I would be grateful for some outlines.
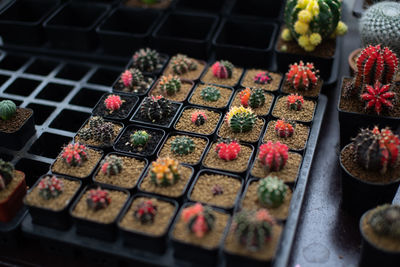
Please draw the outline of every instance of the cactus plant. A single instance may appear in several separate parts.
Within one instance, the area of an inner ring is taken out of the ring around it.
[[[195,148],[195,144],[193,140],[189,137],[185,136],[177,136],[171,143],[171,150],[174,154],[181,155],[187,155],[193,152]]]
[[[144,81],[144,77],[142,73],[139,69],[133,68],[126,70],[121,74],[121,80],[124,86],[128,88],[132,88],[133,86],[137,86],[141,84]]]
[[[260,180],[257,189],[258,201],[264,206],[271,208],[275,208],[281,205],[284,201],[286,194],[288,190],[288,186],[284,184],[284,182],[277,177],[270,175]]]
[[[133,66],[141,71],[148,72],[152,72],[161,67],[160,60],[160,56],[158,52],[149,48],[144,48],[146,49],[141,49],[135,52],[133,56]]]
[[[96,211],[107,208],[110,203],[111,203],[111,199],[107,190],[102,190],[99,186],[98,188],[89,190],[86,201],[89,209]]]
[[[379,81],[376,81],[375,85],[374,86],[366,85],[366,92],[364,93],[360,96],[362,100],[366,101],[366,104],[365,109],[367,109],[374,108],[375,112],[379,115],[384,107],[393,108],[393,104],[391,101],[396,95],[394,91],[389,91],[391,84],[381,85]]]
[[[17,109],[15,104],[13,101],[9,100],[4,100],[0,102],[0,118],[3,120],[8,120],[14,116],[16,112]]]
[[[211,190],[213,195],[213,196],[222,195],[224,191],[223,188],[219,185],[214,185]]]
[[[174,73],[178,75],[181,75],[188,72],[196,70],[198,67],[198,65],[195,60],[192,59],[183,54],[179,54],[171,58],[171,66]]]
[[[193,112],[192,112],[191,116],[191,120],[193,124],[197,125],[195,126],[200,126],[204,124],[207,120],[207,117],[204,111],[198,110]]]
[[[38,185],[39,193],[39,194],[43,199],[48,200],[53,198],[57,198],[61,193],[62,195],[64,185],[62,180],[53,175],[54,176],[49,176],[42,178]]]
[[[69,166],[79,166],[88,159],[88,150],[86,146],[77,142],[75,143],[70,143],[66,146],[63,149],[62,154],[61,152],[61,157],[65,163]]]
[[[148,200],[144,200],[135,206],[133,214],[134,218],[142,224],[152,224],[157,213],[157,206],[153,204],[153,200],[149,199]]]
[[[228,79],[232,77],[234,66],[231,62],[224,60],[220,60],[222,61],[217,61],[212,65],[211,69],[214,76],[220,79]]]
[[[396,2],[392,2],[384,1],[386,2],[377,3],[369,7],[363,14],[360,20],[359,25],[359,29],[361,40],[364,45],[374,45],[381,44],[382,46],[386,46],[393,50],[400,57],[400,49],[398,41],[400,38],[400,3]]]
[[[257,73],[255,77],[253,79],[254,82],[258,84],[268,84],[272,82],[272,77],[267,71],[265,72],[261,72]]]
[[[338,35],[344,35],[347,31],[347,26],[340,20],[341,14],[341,0],[287,0],[284,12],[284,18],[287,29],[282,32],[282,39],[287,41],[295,39],[300,47],[301,47],[306,51],[312,51],[325,39],[329,37],[335,38]]]
[[[303,97],[297,94],[291,94],[287,96],[287,105],[290,110],[300,111],[301,110],[304,103],[304,101]]]
[[[7,185],[11,182],[14,176],[14,166],[9,162],[3,161],[5,160],[0,159],[0,190],[1,190],[5,189]]]
[[[159,122],[167,118],[172,112],[172,107],[171,103],[167,98],[166,100],[163,96],[159,95],[160,96],[154,96],[146,97],[143,102],[140,109],[140,114],[152,122]]]
[[[144,147],[147,143],[149,140],[151,136],[144,130],[138,130],[140,131],[135,131],[134,133],[130,135],[129,142],[130,145],[134,147]]]
[[[315,69],[313,63],[308,63],[304,64],[302,60],[298,63],[291,64],[289,70],[286,74],[286,79],[289,84],[296,90],[311,90],[316,87],[318,82],[319,76],[316,74],[320,71]]]
[[[400,205],[392,205],[386,204],[377,208],[373,213],[369,219],[368,222],[371,227],[376,234],[382,236],[387,236],[394,239],[400,239]]]
[[[287,120],[277,120],[275,124],[275,129],[277,136],[284,138],[287,138],[292,136],[294,132],[294,123],[286,121]]]
[[[174,95],[180,91],[181,87],[181,81],[179,77],[177,76],[167,75],[169,76],[162,76],[160,79],[159,84],[160,90],[163,94],[170,95],[168,96]]]
[[[108,155],[101,163],[101,172],[105,175],[109,176],[114,175],[120,174],[123,168],[123,160],[119,157],[115,155]]]
[[[107,110],[111,113],[120,109],[122,105],[125,101],[121,99],[121,97],[117,95],[110,95],[105,99],[104,103]]]
[[[218,100],[221,96],[220,90],[217,88],[213,86],[208,86],[204,88],[203,88],[201,92],[201,95],[202,99],[208,102],[214,102]]]
[[[372,130],[368,129],[361,129],[360,133],[354,138],[352,147],[356,160],[360,166],[367,170],[375,171],[379,171],[384,174],[390,168],[398,167],[400,160],[399,154],[400,148],[400,143],[399,136],[394,134],[389,128],[385,128],[380,131],[378,127],[374,127]]]
[[[240,244],[250,251],[259,251],[271,237],[272,233],[272,229],[276,222],[266,209],[260,209],[258,210],[243,210],[235,214],[233,219],[232,228],[235,238],[239,244]]]
[[[91,129],[100,127],[105,122],[103,117],[99,116],[94,116],[90,118],[89,123],[89,128],[91,128]]]
[[[189,231],[193,233],[197,238],[201,238],[213,229],[215,222],[215,216],[211,208],[207,206],[203,206],[201,203],[197,203],[189,207],[184,208],[182,212],[182,219],[186,224]]]
[[[239,95],[240,101],[242,106],[246,107],[250,106],[252,108],[258,108],[264,105],[265,101],[265,97],[263,89],[254,89],[246,88],[240,92]]]
[[[111,143],[113,139],[115,134],[114,131],[114,127],[113,123],[109,122],[105,122],[103,118],[98,116],[95,116],[89,119],[89,127],[83,128],[78,132],[78,135],[81,139],[86,141],[91,139],[95,141],[100,142],[103,144],[107,145]]]
[[[166,157],[168,158],[158,158],[156,161],[152,162],[152,164],[150,170],[150,175],[152,183],[153,183],[158,186],[169,186],[174,184],[179,180],[181,176],[179,170],[179,162],[176,160]]]
[[[229,139],[221,139],[218,143],[215,148],[215,150],[219,158],[227,161],[231,161],[236,159],[241,149],[240,145],[236,140],[232,140],[228,138]]]
[[[235,133],[239,133],[248,132],[252,130],[257,118],[253,111],[252,112],[251,108],[246,108],[242,106],[238,107],[232,107],[228,113],[226,115],[225,119],[229,126],[231,130]]]
[[[285,165],[288,159],[288,148],[285,144],[281,144],[280,142],[273,143],[272,141],[268,141],[266,144],[262,144],[259,148],[259,152],[258,159],[259,161],[264,167],[267,171],[280,171]]]

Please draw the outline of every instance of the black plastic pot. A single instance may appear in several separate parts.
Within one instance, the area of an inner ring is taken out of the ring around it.
[[[169,55],[161,53],[159,53],[160,59],[160,63],[162,66],[152,72],[141,72],[146,76],[153,75],[158,76],[163,71],[167,64],[169,60]],[[134,53],[133,53],[130,60],[126,66],[125,69],[133,68],[133,57]],[[119,76],[118,78],[117,82],[119,80]]]
[[[370,241],[366,235],[363,230],[363,222],[365,219],[367,214],[373,210],[369,210],[364,213],[361,218],[359,223],[359,227],[362,239],[361,244],[361,252],[359,266],[364,267],[373,267],[378,266],[393,267],[397,267],[400,261],[400,252],[389,251],[378,247]]]
[[[267,0],[262,1],[256,0],[233,0],[231,5],[229,9],[232,17],[239,17],[247,19],[251,19],[259,21],[264,20],[280,20],[283,12],[284,6],[285,1]]]
[[[157,152],[160,145],[165,136],[165,131],[161,129],[142,126],[136,125],[130,125],[125,128],[123,132],[114,144],[114,150],[125,153],[134,155],[143,156],[151,160],[155,157],[156,152]],[[133,153],[132,150],[126,150],[131,147],[125,144],[129,141],[129,136],[136,130],[146,130],[151,136],[154,141],[154,145],[153,145],[147,149],[140,151],[136,150]]]
[[[60,1],[55,1],[45,0],[41,1],[23,0],[16,0],[0,13],[0,34],[5,44],[15,44],[31,46],[39,45],[45,41],[45,37],[42,25],[42,23],[47,16],[57,7]]]
[[[34,120],[34,113],[32,109],[29,109],[32,113],[26,120],[22,126],[17,130],[15,132],[9,133],[4,132],[0,131],[0,147],[3,147],[8,148],[14,150],[20,150],[25,144],[35,133],[36,132]]]
[[[161,13],[151,9],[134,9],[120,6],[113,11],[99,26],[96,30],[100,38],[101,45],[106,53],[113,55],[130,56],[138,49],[149,45],[150,34],[161,16]]]
[[[120,0],[72,0],[72,2],[80,2],[92,4],[104,4],[113,5],[113,6],[118,4],[122,1]],[[62,0],[64,1],[66,0]]]
[[[207,59],[209,52],[211,37],[217,25],[218,17],[213,15],[205,14],[188,13],[180,12],[174,12],[165,16],[158,27],[156,29],[153,34],[154,44],[160,51],[171,54],[182,53],[194,58]]]
[[[105,118],[110,119],[121,121],[125,121],[128,120],[129,116],[132,112],[139,100],[137,96],[120,93],[105,93],[101,98],[96,105],[93,110],[92,113],[93,116],[101,116]],[[104,102],[109,95],[116,95],[120,96],[123,101],[125,101],[122,105],[120,109],[110,114],[106,108]]]
[[[196,90],[198,90],[198,88],[200,85],[204,85],[204,83],[203,82],[199,82],[194,88],[192,92],[188,98],[188,104],[204,108],[208,108],[215,109],[221,111],[226,111],[232,100],[234,93],[235,90],[231,87],[224,86],[218,85],[217,87],[227,88],[228,89],[232,91],[230,96],[225,106],[220,108],[218,108],[210,106],[205,106],[191,102],[191,100]]]
[[[241,255],[233,254],[223,249],[223,253],[225,257],[226,266],[233,267],[253,266],[256,267],[267,267],[272,266],[272,262],[270,261],[264,261],[258,260],[254,258],[242,256]]]
[[[226,14],[227,10],[228,1],[226,0],[204,0],[200,1],[186,0],[178,0],[175,5],[175,9],[182,11],[198,13],[205,13],[222,14]]]
[[[51,209],[30,205],[26,201],[26,196],[24,201],[25,205],[29,207],[28,208],[32,218],[32,223],[42,225],[44,226],[61,230],[65,230],[69,228],[71,224],[71,220],[68,211],[71,204],[73,202],[81,188],[82,182],[78,179],[64,176],[56,175],[59,177],[65,179],[79,182],[79,186],[76,191],[68,201],[66,206],[61,210],[55,211]],[[46,174],[42,176],[37,181],[30,191],[37,187],[40,181],[44,178],[50,175]]]
[[[364,212],[379,205],[387,203],[391,203],[400,185],[400,175],[397,180],[387,184],[379,183],[374,183],[361,180],[351,174],[343,165],[341,155],[340,156],[341,177],[342,185],[342,205],[343,209],[350,211],[354,216],[359,218]],[[351,144],[345,146],[342,150],[343,151],[351,145]]]
[[[97,37],[95,32],[95,28],[108,11],[110,7],[106,5],[99,4],[77,3],[67,3],[63,5],[49,18],[43,24],[49,40],[52,46],[55,48],[86,51],[92,50],[97,44]]]
[[[271,67],[272,61],[272,49],[277,31],[277,25],[271,22],[250,21],[237,19],[224,19],[220,25],[213,39],[212,45],[215,49],[216,57],[217,59],[222,58],[234,62],[238,65],[246,67],[260,67],[267,68]]]
[[[118,228],[124,244],[126,246],[141,250],[151,251],[153,253],[161,254],[165,252],[167,248],[167,236],[173,220],[174,219],[179,206],[177,202],[173,200],[163,197],[156,196],[144,194],[139,193],[133,196],[128,203],[124,209],[118,221]],[[164,234],[157,236],[142,232],[137,230],[127,229],[121,226],[120,224],[122,220],[130,209],[131,205],[135,199],[140,197],[155,198],[162,201],[167,202],[175,206],[174,212],[169,221]]]
[[[81,235],[91,237],[102,240],[108,241],[112,241],[116,239],[117,234],[116,223],[121,215],[123,210],[127,203],[130,197],[130,193],[126,190],[122,190],[115,187],[106,185],[102,185],[101,188],[104,189],[116,191],[120,191],[125,193],[127,197],[125,203],[122,207],[115,219],[109,223],[103,223],[92,220],[76,217],[72,213],[75,207],[84,195],[86,191],[98,187],[97,183],[85,187],[76,199],[72,205],[69,210],[70,215],[75,223],[77,235]]]
[[[342,148],[352,140],[350,139],[356,137],[359,132],[361,128],[368,128],[372,129],[374,126],[378,126],[379,128],[390,127],[393,132],[400,133],[400,118],[398,117],[379,116],[374,114],[359,113],[346,111],[340,108],[341,96],[342,91],[343,87],[343,80],[351,77],[343,77],[340,94],[339,95],[338,104],[337,108],[339,113],[340,135],[340,147]]]

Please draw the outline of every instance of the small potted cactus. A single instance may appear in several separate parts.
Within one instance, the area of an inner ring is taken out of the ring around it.
[[[340,161],[342,178],[343,206],[354,213],[358,216],[367,210],[377,205],[387,203],[392,201],[400,184],[400,170],[399,157],[400,143],[399,136],[394,134],[389,128],[379,129],[377,126],[372,129],[361,129],[357,136],[351,140],[353,142],[345,146],[340,153]]]
[[[14,169],[14,165],[1,159],[0,160],[0,222],[6,223],[12,220],[23,205],[23,199],[26,193],[26,187],[25,174],[22,172]]]
[[[236,67],[230,62],[226,60],[221,60],[216,62],[211,66],[210,66],[201,79],[202,82],[207,83],[219,85],[235,87],[238,84],[243,72],[243,68]]]
[[[181,79],[192,80],[198,80],[203,72],[206,66],[206,62],[201,60],[197,60],[189,57],[186,55],[181,54],[177,54],[171,58],[164,72],[164,75],[178,75]]]
[[[127,119],[132,112],[134,108],[138,102],[138,97],[125,94],[121,94],[113,93],[114,94],[105,93],[94,108],[92,113],[94,116],[98,116],[103,117],[109,119],[119,120],[123,120]]]
[[[178,203],[175,201],[160,197],[152,197],[142,194],[136,194],[131,202],[127,205],[118,222],[118,227],[125,245],[138,249],[151,251],[153,253],[157,253],[161,254],[165,252],[166,248],[167,234],[173,219],[174,218],[178,208]]]
[[[181,79],[179,76],[170,74],[166,76],[161,76],[159,80],[155,83],[152,89],[149,93],[149,96],[154,95],[161,95],[168,99],[172,101],[181,102],[185,102],[188,97],[194,85],[193,81]]]
[[[189,132],[203,135],[212,136],[215,132],[222,116],[221,112],[214,111],[210,109],[197,109],[192,106],[188,106],[183,109],[181,113],[178,117],[178,119],[174,126],[174,130],[180,131]]]
[[[144,171],[147,166],[147,159],[143,158],[138,158],[121,154],[112,153],[107,155],[101,162],[96,173],[93,178],[93,181],[98,183],[111,185],[129,190],[135,188],[137,183],[140,179]]]
[[[192,167],[181,165],[177,160],[167,157],[163,158],[161,157],[151,163],[145,176],[142,180],[139,186],[139,190],[143,192],[147,192],[152,193],[171,198],[179,199],[184,195],[190,182],[190,180],[194,172]]]
[[[17,107],[13,101],[9,100],[2,100],[0,103],[0,146],[3,147],[15,150],[21,149],[32,135],[36,132],[34,123],[33,114],[33,110],[26,108],[21,108]]]
[[[78,132],[74,138],[75,142],[79,142],[86,145],[96,147],[108,147],[112,146],[123,128],[123,123],[114,123],[110,121],[105,121],[103,117],[98,116],[90,117]]]
[[[129,63],[129,67],[132,68],[136,68],[138,69],[145,74],[150,74],[155,75],[160,73],[168,60],[168,56],[163,54],[158,53],[156,50],[148,48],[142,48],[138,50],[137,50],[132,57],[132,61]]]
[[[142,73],[142,71],[137,68],[131,68],[124,71],[120,76],[118,80],[114,83],[113,87],[113,91],[118,92],[122,92],[130,94],[141,95],[139,96],[146,94],[155,80],[152,77],[146,76]]]
[[[31,214],[33,223],[43,225],[62,230],[68,229],[71,224],[70,218],[68,213],[68,209],[77,195],[82,183],[82,182],[76,179],[64,177],[65,176],[43,175],[36,183],[26,196],[23,203],[28,206],[30,214]]]
[[[269,213],[267,209],[261,208],[263,209],[242,210],[234,214],[229,233],[225,239],[223,252],[226,258],[227,264],[229,266],[243,266],[247,265],[256,266],[268,266],[274,259],[278,246],[282,230],[282,228]]]
[[[131,125],[126,127],[122,134],[120,135],[119,139],[115,142],[114,147],[116,151],[143,156],[150,157],[154,155],[165,135],[165,131],[164,130],[135,125]]]
[[[87,180],[97,165],[101,158],[103,154],[103,152],[99,150],[87,147],[83,144],[76,142],[74,143],[70,143],[64,147],[52,165],[51,170],[53,173],[71,176],[79,178],[85,181]]]
[[[278,220],[284,220],[288,217],[291,198],[292,198],[292,193],[288,185],[285,184],[283,180],[276,176],[270,174],[262,179],[252,179],[248,181],[247,186],[243,194],[241,205],[242,209],[249,209],[247,210],[255,209],[266,208],[272,216]]]
[[[230,211],[234,208],[240,195],[242,191],[243,184],[243,180],[240,176],[236,175],[229,174],[219,171],[210,170],[206,169],[202,169],[197,175],[188,193],[188,199],[191,201],[198,202],[215,207],[224,209]]]
[[[316,101],[304,99],[301,95],[295,94],[291,94],[286,96],[282,96],[277,99],[273,108],[271,115],[276,118],[283,119],[300,122],[309,123],[313,120],[314,114],[316,107]]]
[[[220,110],[225,109],[228,105],[233,94],[232,88],[228,87],[224,87],[208,84],[198,84],[189,98],[189,103],[193,105],[208,107],[220,109]]]
[[[289,149],[287,145],[283,144],[278,141],[276,142],[268,141],[267,143],[260,145],[257,155],[252,167],[251,172],[251,176],[257,178],[263,178],[269,175],[277,176],[286,183],[294,183],[297,178],[299,174],[300,167],[302,162],[302,157],[300,154],[288,151]]]
[[[248,87],[253,89],[256,88],[262,89],[269,92],[277,92],[280,86],[282,78],[282,75],[278,73],[272,72],[266,70],[256,69],[247,69],[241,80],[241,83],[240,83],[242,87]]]
[[[173,102],[165,98],[161,95],[157,96],[149,96],[144,98],[141,104],[136,111],[131,119],[131,121],[152,126],[157,125],[163,128],[170,128],[176,118],[178,112],[182,104]]]
[[[197,135],[189,134],[188,135],[171,133],[166,139],[162,147],[159,152],[158,156],[163,157],[170,157],[178,160],[183,163],[191,165],[199,165],[203,157],[205,151],[208,145],[208,139],[204,137]]]
[[[125,190],[121,190],[108,186],[99,186],[95,184],[91,185],[88,185],[80,194],[69,210],[76,226],[76,230],[78,234],[112,242],[116,237],[116,222],[130,196],[129,192]]]
[[[264,118],[258,118],[250,107],[245,108],[244,106],[232,106],[226,114],[224,122],[221,125],[217,133],[219,137],[226,138],[230,137],[238,140],[244,142],[253,143],[257,143],[260,138],[265,122]]]
[[[243,174],[244,175],[248,168],[253,152],[254,148],[250,145],[241,144],[235,139],[225,138],[227,139],[222,138],[217,141],[211,145],[203,161],[203,166],[209,168]]]
[[[219,248],[223,241],[230,216],[226,213],[211,207],[203,205],[199,203],[187,203],[182,207],[180,212],[177,216],[170,232],[170,236],[174,250],[174,256],[177,258],[199,262],[207,266],[213,266],[216,262]]]
[[[234,98],[230,105],[232,107],[239,106],[241,105],[246,108],[248,107],[251,108],[254,113],[259,116],[266,116],[269,114],[274,98],[272,94],[266,92],[260,88],[252,89],[248,87],[241,90],[236,93]]]
[[[280,119],[276,120],[272,120],[268,123],[266,132],[265,132],[263,140],[265,143],[269,141],[275,142],[279,141],[279,142],[288,146],[290,150],[300,151],[304,150],[309,136],[310,128],[304,124],[286,120],[284,119]]]
[[[400,205],[392,205],[386,204],[367,211],[361,218],[359,226],[362,238],[360,262],[362,266],[384,266],[393,267],[397,266],[400,261]]]
[[[129,7],[142,8],[148,9],[146,8],[155,9],[166,9],[171,5],[172,1],[173,0],[125,0],[123,4]]]

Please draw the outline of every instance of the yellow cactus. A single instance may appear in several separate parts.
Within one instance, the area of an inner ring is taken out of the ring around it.
[[[234,106],[236,107],[232,107],[228,113],[226,115],[226,121],[228,121],[229,122],[232,117],[237,114],[242,113],[249,114],[253,114],[253,112],[251,108],[250,107],[246,108],[242,106]]]
[[[153,182],[157,185],[166,186],[166,185],[170,185],[176,183],[180,176],[178,168],[179,167],[179,163],[178,161],[171,158],[165,157],[167,158],[158,158],[156,161],[152,162],[152,165],[150,171],[151,178]]]
[[[346,24],[341,21],[339,21],[337,26],[335,30],[335,34],[338,35],[343,35],[347,33],[348,28]]]
[[[311,45],[316,46],[320,44],[322,40],[322,38],[320,34],[318,33],[312,33],[309,38],[309,41]]]
[[[291,41],[292,39],[292,37],[289,29],[285,28],[282,32],[281,36],[284,41]]]
[[[310,11],[303,9],[305,10],[301,10],[298,14],[298,20],[300,21],[308,24],[312,19],[313,17],[312,13]]]
[[[306,35],[301,35],[298,39],[298,44],[302,47],[304,47],[310,45],[310,41],[308,36]]]
[[[297,21],[294,26],[294,28],[296,32],[297,33],[301,35],[302,35],[306,34],[309,28],[309,24],[299,21]]]

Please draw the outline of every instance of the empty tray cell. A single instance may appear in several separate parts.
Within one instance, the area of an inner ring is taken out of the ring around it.
[[[34,112],[34,120],[36,125],[42,125],[52,113],[55,109],[56,108],[52,106],[42,105],[43,104],[30,103],[27,107],[27,108],[31,108]]]
[[[5,160],[3,161],[8,161],[8,162],[12,161],[13,157],[13,156],[8,154],[2,153],[0,153],[0,159]]]
[[[69,143],[72,139],[71,137],[68,137],[60,135],[44,132],[35,142],[31,147],[28,152],[37,155],[49,158],[56,158],[60,151],[60,148]]]
[[[28,59],[28,58],[21,56],[7,54],[0,62],[0,69],[15,71],[22,67],[26,62]]]
[[[50,127],[72,132],[77,132],[85,121],[89,118],[90,114],[88,113],[71,110],[67,109],[63,109],[58,115],[52,122],[50,125]]]
[[[89,70],[89,67],[81,65],[75,64],[66,64],[58,73],[56,76],[57,78],[61,78],[65,79],[78,81],[82,79]]]
[[[0,86],[4,84],[10,77],[6,75],[0,75]]]
[[[16,164],[14,169],[22,171],[25,173],[26,183],[28,187],[30,187],[34,185],[38,178],[49,171],[50,165],[50,164],[43,162],[25,158],[21,158]]]
[[[95,72],[90,78],[88,81],[88,83],[98,84],[101,85],[108,86],[112,86],[112,85],[114,82],[120,75],[122,71],[118,71],[111,69],[104,68],[100,68],[95,71]]]
[[[281,13],[282,8],[284,1],[270,0],[262,0],[264,1],[256,0],[236,0],[233,6],[231,11],[232,15],[243,16],[247,16],[260,17],[266,19],[278,19]]]
[[[36,97],[37,98],[60,102],[68,95],[73,88],[72,86],[68,85],[61,84],[55,83],[50,83],[46,85]]]
[[[38,75],[47,76],[58,64],[57,62],[48,60],[38,59],[37,59],[24,71],[27,73],[29,73]]]
[[[40,83],[40,81],[36,80],[29,79],[23,78],[17,78],[4,92],[6,93],[24,96],[29,96],[36,88]]]
[[[21,105],[23,101],[17,100],[11,98],[5,97],[0,97],[0,101],[7,100],[11,100],[17,105],[15,106],[19,106]]]
[[[102,91],[86,88],[81,88],[78,92],[72,99],[69,103],[75,105],[82,106],[90,108],[93,108],[97,103],[104,93],[104,91]]]
[[[201,12],[216,13],[220,13],[221,9],[226,6],[225,0],[204,0],[200,1],[186,0],[178,0],[176,7],[177,9],[182,10],[194,12]]]

